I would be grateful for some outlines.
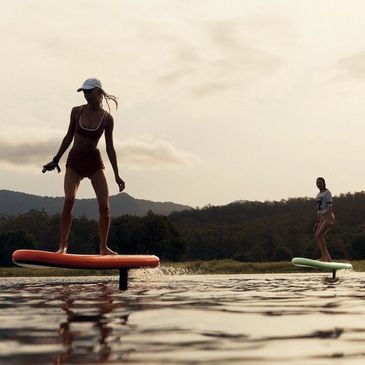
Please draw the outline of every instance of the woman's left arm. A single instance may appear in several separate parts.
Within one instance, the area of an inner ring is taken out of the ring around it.
[[[106,119],[105,134],[106,148],[107,154],[113,169],[116,183],[117,183],[120,192],[124,190],[125,186],[125,185],[124,181],[120,178],[118,169],[117,158],[114,146],[113,139],[113,133],[114,123],[113,118],[109,113]]]

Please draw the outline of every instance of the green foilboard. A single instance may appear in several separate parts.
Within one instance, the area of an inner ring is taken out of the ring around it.
[[[336,270],[340,270],[344,269],[351,270],[353,269],[352,265],[348,263],[336,262],[324,262],[322,261],[299,257],[296,257],[292,259],[292,264],[296,266],[303,267],[307,267],[331,271]]]

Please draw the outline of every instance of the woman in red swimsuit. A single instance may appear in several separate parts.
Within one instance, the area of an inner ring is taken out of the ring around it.
[[[100,216],[99,224],[100,246],[100,255],[117,254],[107,246],[107,241],[110,223],[108,186],[104,172],[104,166],[97,145],[101,136],[105,133],[106,151],[114,172],[116,182],[120,192],[124,190],[125,184],[119,175],[116,154],[113,143],[113,128],[114,124],[113,117],[103,109],[102,104],[103,97],[109,108],[109,100],[113,100],[118,107],[116,97],[107,94],[102,88],[101,82],[94,78],[86,80],[77,91],[83,91],[87,104],[73,108],[71,112],[69,128],[56,155],[51,162],[43,166],[43,172],[59,169],[58,163],[64,153],[73,141],[72,147],[67,158],[64,184],[65,198],[63,209],[61,214],[60,231],[59,253],[67,253],[67,242],[70,231],[72,219],[72,210],[79,185],[82,179],[86,177],[90,179],[98,200]]]

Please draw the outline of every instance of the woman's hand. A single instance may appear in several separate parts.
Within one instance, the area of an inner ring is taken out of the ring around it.
[[[330,225],[333,225],[335,221],[335,217],[331,210],[330,210],[328,215],[327,220]]]
[[[125,182],[118,176],[116,176],[115,180],[119,188],[119,192],[122,192],[125,188]]]
[[[43,166],[42,173],[45,173],[47,171],[52,171],[56,168],[59,174],[61,170],[57,162],[53,161],[50,162]]]

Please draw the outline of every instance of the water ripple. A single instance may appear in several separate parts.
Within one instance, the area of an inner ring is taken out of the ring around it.
[[[201,364],[205,365],[252,364],[329,364],[335,363],[348,365],[364,363],[365,315],[365,275],[355,273],[345,274],[334,280],[322,274],[246,275],[164,275],[160,272],[155,274],[132,274],[129,291],[118,291],[118,277],[48,278],[5,278],[0,285],[0,364],[120,364]]]

